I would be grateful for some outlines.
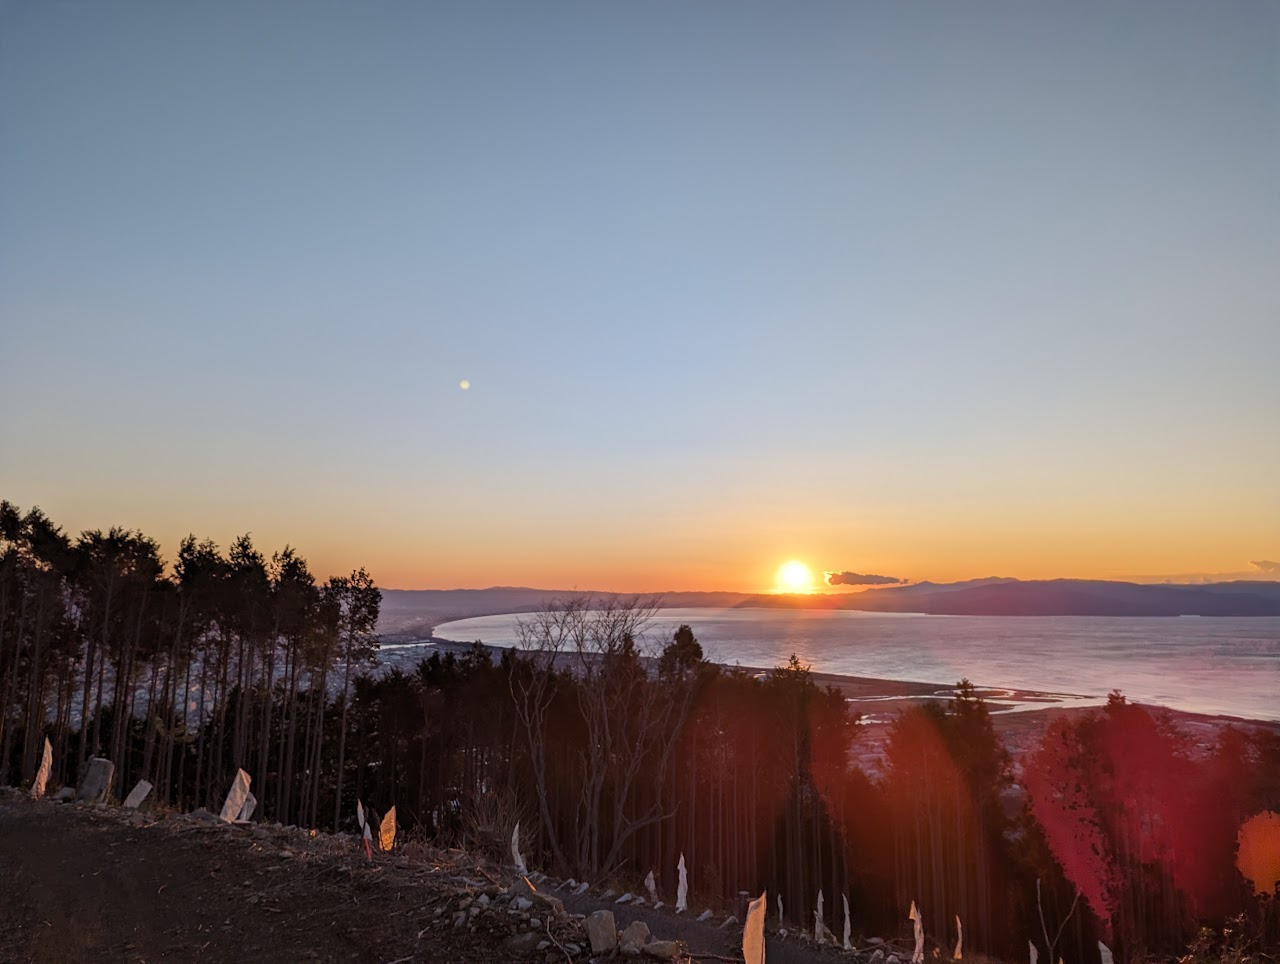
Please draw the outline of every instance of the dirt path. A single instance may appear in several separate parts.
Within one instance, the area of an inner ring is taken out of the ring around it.
[[[497,867],[456,851],[437,851],[412,843],[401,857],[380,856],[370,864],[352,840],[256,825],[242,828],[189,817],[152,818],[111,809],[30,801],[24,793],[0,791],[0,962],[72,962],[106,960],[143,964],[158,961],[251,963],[280,961],[445,962],[563,961],[552,948],[518,954],[509,944],[520,922],[499,907],[509,878]],[[656,938],[682,940],[690,952],[732,958],[739,954],[741,927],[724,929],[648,908],[630,908],[587,894],[565,899],[567,912],[588,913],[603,906],[613,911],[620,929],[636,919],[646,920]],[[852,958],[769,935],[769,964],[814,964]],[[582,924],[568,915],[545,923],[562,944],[581,938]],[[454,926],[460,908],[485,892],[493,897],[495,909]],[[589,960],[584,948],[575,961]]]

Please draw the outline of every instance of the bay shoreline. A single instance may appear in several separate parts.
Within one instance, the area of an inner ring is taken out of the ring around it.
[[[883,770],[886,744],[894,721],[904,711],[927,703],[954,699],[957,681],[946,683],[889,679],[810,671],[816,685],[838,689],[861,718],[855,755],[861,767],[875,774]],[[977,695],[987,702],[996,732],[1019,770],[1021,758],[1036,747],[1046,729],[1057,719],[1083,716],[1107,704],[1106,696],[994,686],[971,680]],[[1246,732],[1267,731],[1280,734],[1280,722],[1225,715],[1202,714],[1134,701],[1150,711],[1167,715],[1192,737],[1197,753],[1209,754],[1225,728],[1232,727]],[[510,647],[435,638],[397,644],[379,651],[379,665],[409,667],[437,652],[461,655],[478,646],[496,660]],[[719,662],[721,669],[742,671],[754,675],[770,673],[777,667],[754,667]]]

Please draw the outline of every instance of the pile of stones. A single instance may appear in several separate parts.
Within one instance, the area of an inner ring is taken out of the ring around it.
[[[561,900],[552,894],[540,890],[526,877],[520,877],[508,888],[493,886],[454,895],[435,909],[431,926],[485,934],[498,939],[503,952],[513,958],[543,959],[549,964],[571,960],[609,960],[622,957],[646,958],[652,961],[673,961],[683,959],[679,942],[654,940],[645,922],[635,921],[619,932],[613,912],[602,909],[588,916],[566,912]]]

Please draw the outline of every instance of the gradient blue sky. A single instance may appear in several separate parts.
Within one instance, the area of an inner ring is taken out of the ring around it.
[[[1280,555],[1280,11],[1276,2],[1029,3],[468,3],[0,3],[0,497],[41,506],[71,530],[115,524],[143,528],[172,552],[187,530],[225,543],[247,529],[265,549],[295,543],[322,576],[364,564],[388,586],[550,585],[623,590],[766,588],[781,560],[917,578],[1236,572]]]

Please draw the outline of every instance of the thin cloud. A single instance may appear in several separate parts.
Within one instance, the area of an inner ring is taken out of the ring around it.
[[[1265,560],[1250,561],[1250,566],[1259,573],[1271,576],[1280,575],[1280,562]]]
[[[824,575],[826,584],[831,586],[840,585],[860,586],[891,585],[906,584],[909,580],[895,577],[875,574],[862,574],[850,571],[826,571]]]

